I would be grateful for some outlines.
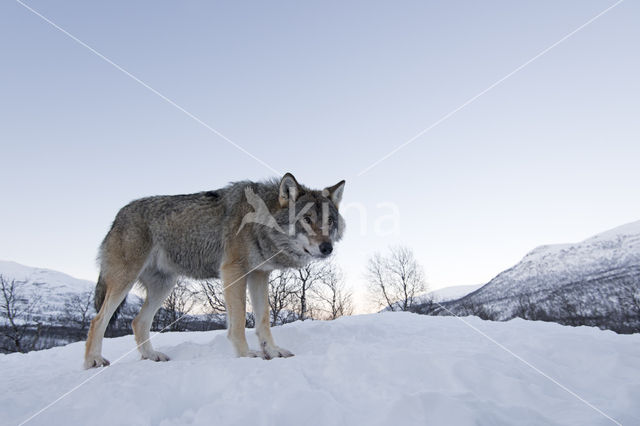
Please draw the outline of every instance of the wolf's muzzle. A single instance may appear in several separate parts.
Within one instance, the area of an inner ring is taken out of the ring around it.
[[[324,242],[319,245],[319,249],[322,255],[327,256],[332,253],[333,248],[331,243],[327,242]]]

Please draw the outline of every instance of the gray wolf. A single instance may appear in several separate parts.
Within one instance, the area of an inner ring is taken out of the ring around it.
[[[154,316],[180,276],[196,279],[222,278],[227,314],[228,335],[237,356],[271,358],[293,356],[291,352],[276,345],[269,328],[268,278],[271,270],[301,267],[313,260],[329,257],[333,249],[333,243],[341,239],[346,225],[338,210],[346,181],[320,190],[312,190],[298,183],[293,174],[287,173],[282,178],[263,182],[240,181],[217,190],[185,195],[155,196],[133,201],[119,211],[99,250],[100,273],[95,292],[96,317],[92,320],[86,343],[84,368],[109,365],[101,353],[102,341],[108,322],[136,281],[146,289],[146,299],[132,326],[142,358],[157,361],[168,361],[167,355],[154,350],[149,340],[150,327]],[[260,350],[250,350],[245,337],[246,293],[248,288],[253,307]]]

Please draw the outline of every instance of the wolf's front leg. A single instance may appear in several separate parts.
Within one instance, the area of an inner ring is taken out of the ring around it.
[[[256,357],[261,355],[258,352],[249,350],[245,334],[246,308],[246,270],[241,265],[234,263],[223,264],[221,268],[225,302],[227,311],[227,320],[228,338],[231,342],[238,357]]]
[[[248,283],[251,300],[255,317],[255,327],[261,350],[260,356],[265,359],[271,359],[277,357],[290,357],[294,354],[285,349],[276,346],[270,331],[270,321],[268,291],[269,286],[268,281],[269,273],[264,271],[253,271],[248,278]]]

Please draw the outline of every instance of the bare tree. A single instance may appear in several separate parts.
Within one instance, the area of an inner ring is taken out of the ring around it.
[[[297,311],[299,319],[303,321],[311,316],[308,315],[313,309],[311,297],[311,292],[316,285],[326,279],[329,269],[326,263],[316,262],[311,262],[305,266],[294,270],[295,284],[296,289],[295,293],[297,305]]]
[[[224,300],[224,291],[222,281],[218,279],[213,280],[202,280],[197,282],[195,286],[195,293],[198,298],[204,305],[209,314],[218,314],[226,312],[226,306]]]
[[[417,296],[427,291],[427,287],[422,267],[417,261],[411,249],[401,246],[391,248],[389,255],[385,256],[377,253],[369,260],[365,276],[369,283],[369,290],[373,300],[381,307],[385,307],[392,311],[410,311],[417,302]]]
[[[41,297],[37,292],[37,286],[33,286],[32,291],[27,291],[28,282],[24,281],[9,280],[0,275],[0,316],[3,320],[3,324],[0,328],[0,332],[4,338],[2,350],[10,352],[27,352],[34,349],[41,335],[42,324],[35,319],[41,301]]]
[[[194,292],[192,291],[190,283],[188,281],[179,279],[169,296],[165,300],[162,307],[163,328],[168,328],[173,331],[181,331],[184,327],[182,321],[187,314],[193,309],[195,302]]]
[[[63,318],[65,321],[74,323],[78,325],[81,331],[87,330],[91,317],[91,309],[93,305],[93,298],[94,292],[90,290],[81,293],[72,295],[65,303],[64,310],[64,314]]]
[[[496,312],[492,311],[491,309],[480,303],[477,303],[472,301],[466,300],[460,306],[455,314],[449,310],[443,311],[447,313],[440,313],[445,315],[449,315],[449,314],[466,316],[471,315],[476,316],[482,319],[487,320],[497,320],[498,316]]]
[[[246,312],[245,325],[246,328],[255,328],[255,316],[252,310]]]
[[[346,286],[344,281],[342,272],[333,264],[327,264],[327,272],[319,286],[314,288],[313,293],[314,297],[317,301],[317,310],[320,311],[325,319],[333,320],[342,316],[353,314],[353,294]]]
[[[571,299],[563,289],[556,289],[551,296],[554,304],[558,310],[558,319],[561,323],[574,326],[582,325],[583,321],[582,317],[580,314],[580,301],[577,299]]]
[[[134,294],[129,294],[121,304],[118,309],[118,313],[112,317],[104,336],[115,337],[132,333],[132,322],[141,309],[143,303],[143,299]]]
[[[218,279],[213,279],[211,280],[197,281],[194,286],[194,290],[192,294],[203,304],[206,312],[210,317],[214,323],[218,324],[218,315],[223,314],[227,312],[224,296],[224,289],[222,280]],[[255,318],[251,308],[250,301],[247,299],[247,310],[245,326],[252,329],[255,325]]]
[[[445,310],[443,305],[439,302],[435,300],[433,296],[426,295],[423,297],[421,297],[419,303],[415,303],[410,310],[415,313],[426,315],[439,315]]]
[[[296,286],[295,277],[292,272],[288,270],[277,271],[272,274],[269,279],[269,302],[271,314],[271,325],[273,326],[290,322],[295,321],[295,315],[293,315],[294,303],[294,299],[296,296]]]
[[[637,285],[632,284],[626,285],[622,288],[620,296],[620,301],[619,303],[623,311],[627,311],[627,315],[640,319],[640,289]]]
[[[525,319],[534,319],[535,303],[533,302],[529,293],[521,293],[517,298],[517,302],[514,310],[513,315]]]
[[[633,293],[631,298],[632,302],[632,306],[633,310],[636,314],[636,315],[640,317],[640,292],[638,291],[637,291]]]
[[[391,310],[395,310],[395,301],[388,288],[387,279],[388,272],[386,268],[386,261],[380,253],[375,253],[368,261],[365,277],[368,282],[369,292],[374,302],[379,307],[386,306]]]

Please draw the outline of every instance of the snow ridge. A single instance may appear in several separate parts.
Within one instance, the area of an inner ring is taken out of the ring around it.
[[[297,354],[292,358],[270,360],[234,357],[224,331],[161,333],[153,343],[172,358],[167,364],[141,360],[134,351],[32,420],[29,425],[75,424],[110,425],[244,425],[248,424],[281,425],[300,424],[300,418],[310,425],[398,425],[444,424],[456,425],[565,424],[611,424],[608,419],[491,342],[458,318],[399,313],[383,313],[342,318],[335,321],[304,321],[273,328],[275,341]],[[516,320],[505,323],[466,318],[468,323],[486,333],[622,424],[635,424],[640,416],[636,379],[640,373],[637,355],[640,335],[620,335],[588,327],[572,328],[550,323]],[[0,408],[5,424],[17,424],[97,372],[80,369],[84,345],[80,342],[61,347],[24,354],[0,355]],[[104,355],[115,359],[135,347],[132,335],[104,340]],[[257,344],[252,331],[248,334],[250,346]]]

